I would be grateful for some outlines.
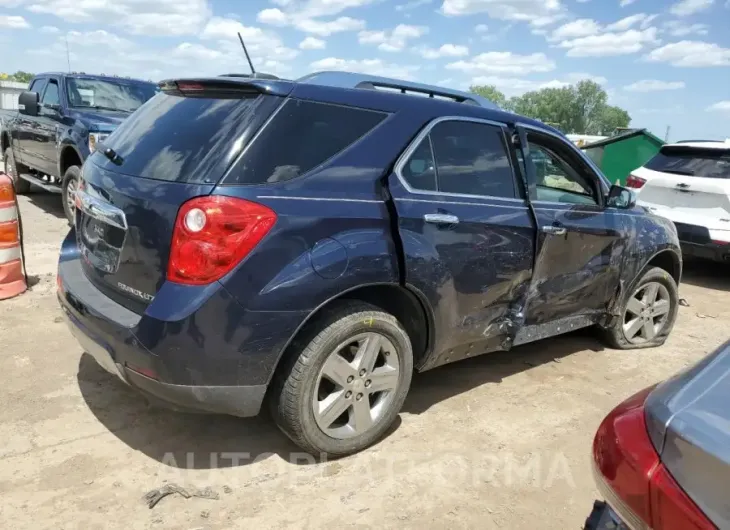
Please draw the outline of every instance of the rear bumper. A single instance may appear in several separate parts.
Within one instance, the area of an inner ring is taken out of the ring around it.
[[[134,313],[108,297],[88,279],[82,268],[73,229],[62,245],[58,277],[58,299],[71,331],[83,348],[104,368],[152,400],[175,409],[228,414],[245,417],[257,414],[280,357],[289,341],[309,313],[294,311],[247,311],[220,285],[187,288],[166,282],[144,314]]]
[[[194,386],[170,384],[148,377],[133,370],[121,362],[117,362],[100,340],[93,337],[90,333],[62,302],[63,312],[69,329],[87,354],[91,355],[101,367],[135,389],[152,402],[174,410],[185,412],[204,412],[226,414],[242,417],[254,416],[258,414],[266,392],[267,385],[243,386]]]

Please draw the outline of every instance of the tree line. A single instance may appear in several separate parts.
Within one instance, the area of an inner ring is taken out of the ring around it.
[[[508,98],[493,85],[475,85],[470,87],[470,91],[489,99],[503,109],[536,119],[553,126],[566,133],[597,135],[609,135],[617,128],[628,127],[631,121],[629,113],[620,107],[609,105],[607,92],[596,82],[589,80],[583,80],[574,85],[558,88],[544,88],[540,90],[528,92],[520,96]]]
[[[17,71],[16,73],[10,74],[0,72],[0,80],[10,81],[24,83],[29,83],[34,76],[34,74],[27,72],[21,71]]]

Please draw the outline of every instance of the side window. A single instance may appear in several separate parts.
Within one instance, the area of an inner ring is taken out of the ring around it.
[[[370,131],[386,118],[387,114],[356,108],[291,99],[285,103],[272,121],[265,127],[246,153],[243,170],[237,175],[228,178],[226,184],[255,184],[279,182],[290,180],[306,173],[344,150]]]
[[[60,105],[59,89],[58,84],[56,80],[49,80],[49,81],[42,98],[42,103],[45,105],[52,105],[56,106]]]
[[[439,192],[510,198],[516,198],[515,181],[501,127],[475,122],[454,120],[439,123],[431,130],[430,135],[436,165],[437,179]]]
[[[528,134],[530,158],[535,168],[536,180],[537,200],[575,204],[597,204],[595,189],[589,178],[584,177],[569,163],[539,137],[535,135]]]
[[[33,80],[28,90],[32,92],[36,92],[40,94],[41,94],[45,83],[45,79],[36,79],[34,80]]]
[[[401,170],[401,174],[411,188],[428,191],[437,191],[438,187],[432,149],[431,148],[430,138],[426,136],[412,154]]]

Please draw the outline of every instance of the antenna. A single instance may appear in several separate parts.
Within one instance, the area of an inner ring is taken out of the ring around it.
[[[239,31],[238,34],[239,40],[242,46],[251,70],[252,73],[255,77],[256,73],[256,72],[253,65],[245,45],[241,35]]]
[[[68,70],[69,74],[71,72],[70,59],[70,54],[69,52],[68,39],[66,34],[65,38],[66,48],[67,62]]]

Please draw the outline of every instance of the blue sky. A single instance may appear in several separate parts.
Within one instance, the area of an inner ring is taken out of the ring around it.
[[[612,103],[628,109],[634,127],[646,127],[663,137],[667,126],[671,126],[670,140],[730,137],[730,0],[0,0],[0,72],[66,70],[66,40],[68,44],[72,70],[150,78],[215,74],[247,70],[235,33],[242,32],[258,69],[292,79],[315,70],[345,69],[465,88],[472,83],[494,84],[509,96],[545,86],[561,86],[588,77],[604,85]]]

